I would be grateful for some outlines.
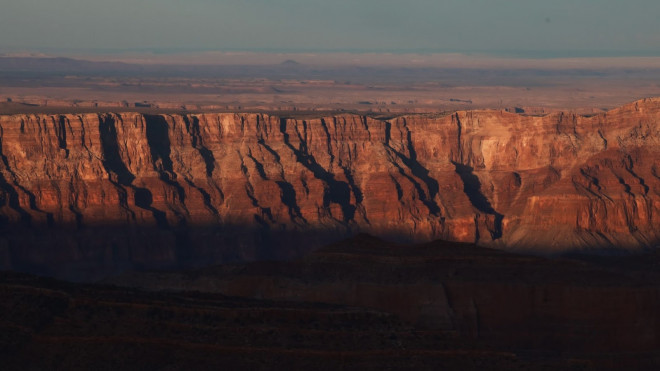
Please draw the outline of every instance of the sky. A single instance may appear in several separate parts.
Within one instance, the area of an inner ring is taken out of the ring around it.
[[[0,0],[0,50],[31,51],[47,50],[152,51],[222,50],[273,51],[433,52],[489,53],[549,56],[598,55],[617,56],[660,55],[660,0],[345,0],[30,0]]]

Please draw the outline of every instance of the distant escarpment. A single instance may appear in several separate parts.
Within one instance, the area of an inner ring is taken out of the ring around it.
[[[145,115],[134,113],[0,116],[0,268],[43,272],[61,276],[73,270],[96,275],[127,268],[163,267],[298,256],[318,246],[361,231],[400,241],[452,240],[510,249],[560,252],[573,249],[598,248],[638,249],[656,246],[660,241],[660,99],[645,99],[603,114],[588,117],[565,113],[534,117],[498,111],[471,111],[442,115],[411,115],[386,119],[347,114],[326,117],[294,118],[262,114]]]

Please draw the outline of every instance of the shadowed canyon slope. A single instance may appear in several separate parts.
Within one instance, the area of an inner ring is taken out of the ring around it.
[[[0,354],[5,370],[44,369],[177,369],[202,368],[257,369],[356,369],[562,370],[655,370],[660,362],[660,323],[656,320],[660,296],[659,253],[625,257],[586,257],[576,260],[536,257],[440,240],[418,245],[396,245],[362,234],[291,261],[229,264],[175,272],[131,272],[105,281],[119,286],[67,283],[21,274],[0,272]]]
[[[156,292],[194,292],[217,293],[259,300],[273,300],[294,303],[309,302],[350,306],[389,313],[428,335],[444,333],[453,347],[483,349],[511,352],[524,359],[533,359],[537,366],[550,359],[572,361],[582,369],[656,369],[660,361],[657,310],[660,300],[658,265],[659,253],[624,256],[601,256],[575,255],[570,258],[546,258],[513,253],[466,244],[442,241],[414,245],[396,245],[363,234],[317,250],[301,259],[283,262],[257,262],[242,264],[230,264],[178,272],[134,272],[110,279],[110,283]],[[568,365],[557,365],[547,369],[569,369]]]
[[[3,231],[0,241],[0,267],[54,274],[88,269],[96,273],[126,268],[168,266],[242,260],[295,257],[311,249],[359,231],[402,241],[443,239],[504,248],[561,251],[584,248],[639,248],[656,246],[660,239],[660,99],[647,99],[592,117],[562,114],[533,117],[498,111],[471,111],[442,115],[412,115],[385,119],[346,114],[326,117],[283,117],[261,114],[144,115],[135,113],[0,116],[0,221]]]

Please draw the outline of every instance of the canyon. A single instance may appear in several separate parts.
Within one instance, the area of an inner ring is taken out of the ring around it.
[[[648,98],[605,112],[586,116],[562,112],[543,115],[526,115],[497,110],[482,110],[400,115],[334,113],[326,115],[311,113],[130,113],[24,114],[0,115],[0,269],[24,271],[71,279],[96,279],[129,269],[179,268],[229,262],[297,258],[331,242],[362,232],[397,242],[422,242],[440,239],[522,252],[558,254],[574,251],[640,251],[658,246],[660,236],[660,98]]]

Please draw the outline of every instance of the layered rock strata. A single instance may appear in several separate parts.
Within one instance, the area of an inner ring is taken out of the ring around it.
[[[0,220],[3,230],[0,240],[0,267],[35,271],[43,269],[120,269],[124,267],[149,267],[297,256],[315,247],[360,231],[405,242],[444,239],[505,248],[556,251],[585,248],[640,248],[657,246],[660,234],[660,99],[645,99],[603,114],[588,117],[565,113],[529,117],[502,111],[471,111],[437,115],[410,115],[386,119],[347,114],[324,117],[283,117],[261,114],[146,115],[134,113],[0,116]]]

